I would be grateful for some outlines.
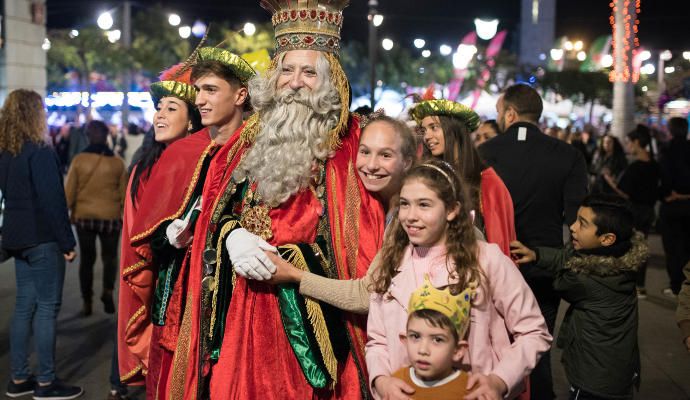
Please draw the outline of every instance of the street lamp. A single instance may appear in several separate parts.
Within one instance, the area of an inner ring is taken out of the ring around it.
[[[645,75],[649,75],[654,74],[656,70],[655,66],[651,63],[650,63],[643,65],[640,69],[640,73]]]
[[[665,51],[661,52],[659,56],[662,61],[669,61],[672,57],[672,53],[668,50],[663,50]]]
[[[474,21],[475,26],[478,37],[484,40],[490,40],[496,35],[497,31],[498,23],[498,19],[484,20],[477,18]]]
[[[117,29],[110,31],[114,23],[113,17],[110,11],[102,12],[97,19],[97,24],[101,29],[105,30],[109,41],[113,43],[117,41],[122,37],[122,45],[124,49],[129,50],[131,46],[131,1],[124,0],[122,6],[123,6],[122,21],[122,31]],[[122,128],[126,129],[129,122],[128,116],[129,112],[129,106],[128,95],[131,84],[131,72],[129,68],[125,68],[123,79],[123,101],[121,109],[121,120]]]
[[[690,61],[690,51],[684,51],[682,54],[682,56],[685,60]]]
[[[587,57],[586,53],[583,51],[581,50],[577,52],[576,57],[578,61],[585,61]]]
[[[427,49],[426,49],[421,52],[423,53],[421,53],[424,58],[429,58],[431,54],[431,51]]]
[[[582,50],[584,45],[582,41],[580,39],[573,44],[573,49],[576,51],[580,51]]]
[[[394,47],[394,43],[391,39],[387,38],[384,38],[381,43],[384,50],[389,51]]]
[[[107,39],[112,43],[114,43],[121,39],[121,31],[117,29],[113,30],[111,30],[106,32]]]
[[[613,64],[613,59],[612,55],[608,54],[604,55],[603,55],[601,59],[601,67],[606,68],[608,68],[612,66]]]
[[[114,22],[113,18],[110,12],[107,11],[100,14],[97,19],[97,24],[101,30],[108,30],[113,26]]]
[[[370,105],[373,110],[375,106],[376,71],[377,45],[376,46],[377,38],[377,27],[381,25],[383,21],[383,16],[377,13],[378,0],[369,0],[368,5],[369,9],[368,14],[369,25],[368,30],[368,53],[370,66]]]
[[[448,45],[444,44],[440,46],[439,50],[441,55],[446,56],[450,55],[452,52],[452,47]]]
[[[550,57],[555,61],[559,61],[563,58],[564,52],[564,50],[562,49],[551,49],[550,52]]]
[[[413,42],[414,46],[418,49],[422,49],[425,45],[426,43],[424,39],[418,38],[416,40],[415,38]]]
[[[675,67],[673,66],[669,66],[664,68],[664,73],[669,74],[675,72]]]
[[[178,26],[181,22],[181,17],[177,14],[173,13],[169,15],[168,20],[169,24],[173,26]]]
[[[42,47],[43,50],[46,51],[50,50],[51,46],[51,43],[49,39],[48,38],[44,38],[44,40],[41,47]]]
[[[253,36],[256,31],[256,27],[253,23],[249,22],[248,22],[244,24],[243,30],[246,36]]]
[[[373,17],[372,21],[374,26],[377,27],[378,27],[383,23],[384,17],[384,16],[379,14],[375,14]]]
[[[643,61],[649,60],[651,57],[651,52],[647,50],[644,50],[640,53],[639,58],[642,62]]]
[[[192,30],[190,26],[187,25],[179,27],[178,32],[180,37],[184,39],[185,39],[189,38],[192,32]]]
[[[70,38],[78,37],[79,35],[79,31],[75,29],[72,29],[69,34]]]
[[[477,50],[476,46],[472,45],[460,44],[457,50],[453,55],[453,64],[454,68],[459,69],[466,69],[469,63],[472,59]]]
[[[197,19],[191,29],[192,34],[196,37],[199,38],[203,37],[206,32],[207,28],[207,25],[203,22]]]

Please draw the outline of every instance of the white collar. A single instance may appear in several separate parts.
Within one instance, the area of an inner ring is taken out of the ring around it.
[[[425,388],[429,388],[441,386],[455,379],[460,375],[461,371],[457,370],[448,376],[442,379],[433,381],[423,381],[417,377],[413,367],[410,367],[409,370],[410,377],[413,383],[419,387]]]

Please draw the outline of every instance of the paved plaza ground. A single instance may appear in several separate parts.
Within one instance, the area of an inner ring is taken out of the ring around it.
[[[665,400],[690,400],[690,355],[682,345],[679,332],[674,319],[675,306],[673,301],[662,296],[661,291],[667,284],[659,236],[651,235],[650,244],[653,253],[647,275],[649,298],[640,302],[640,325],[639,336],[642,360],[642,384],[636,399]],[[97,294],[94,299],[94,312],[92,316],[84,318],[79,315],[81,304],[78,279],[78,259],[68,265],[63,298],[63,304],[58,323],[57,360],[57,371],[60,378],[70,383],[81,385],[86,389],[85,399],[105,399],[109,389],[109,378],[115,327],[115,316],[105,314],[99,300],[101,263],[97,263],[94,290]],[[15,299],[15,275],[13,261],[0,264],[0,382],[3,394],[9,375],[9,326]],[[559,399],[566,399],[568,386],[560,361],[560,353],[557,349],[552,355],[556,391]],[[144,395],[140,393],[134,398],[143,399]],[[562,304],[561,318],[566,305]]]

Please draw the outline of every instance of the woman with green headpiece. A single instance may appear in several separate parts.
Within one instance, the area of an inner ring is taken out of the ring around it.
[[[445,161],[453,167],[468,188],[475,224],[485,235],[488,242],[496,243],[506,255],[510,256],[509,243],[516,238],[514,222],[514,208],[509,192],[501,179],[493,169],[484,165],[472,142],[471,133],[476,130],[480,123],[479,115],[468,107],[452,101],[435,99],[423,101],[415,105],[409,112],[423,134],[426,155]]]
[[[191,70],[183,64],[178,64],[161,73],[160,81],[151,84],[150,91],[156,110],[153,120],[153,143],[143,148],[140,156],[134,161],[125,198],[122,234],[120,265],[120,291],[118,348],[120,365],[126,367],[128,371],[142,372],[148,365],[148,345],[152,334],[150,309],[155,288],[155,278],[159,268],[151,264],[151,256],[142,257],[142,248],[132,245],[130,240],[133,223],[139,218],[145,218],[149,210],[139,207],[139,200],[146,190],[156,190],[161,184],[151,181],[151,172],[168,146],[174,142],[202,129],[200,116],[195,104],[196,91],[191,83]],[[148,322],[140,327],[129,322],[143,306]],[[120,376],[121,380],[136,384],[143,381],[143,375],[139,382],[129,380],[133,377]],[[135,333],[131,333],[133,328],[137,328]],[[129,331],[128,336],[124,335],[125,331]],[[141,349],[139,353],[133,349]]]

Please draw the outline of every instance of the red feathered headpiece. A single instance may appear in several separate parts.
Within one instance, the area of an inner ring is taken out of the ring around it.
[[[161,81],[175,81],[187,84],[188,85],[192,85],[191,80],[191,76],[192,72],[187,63],[179,63],[161,72],[159,79]]]

